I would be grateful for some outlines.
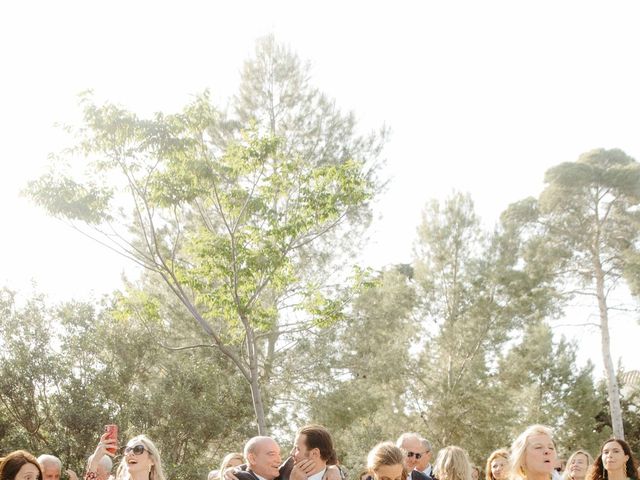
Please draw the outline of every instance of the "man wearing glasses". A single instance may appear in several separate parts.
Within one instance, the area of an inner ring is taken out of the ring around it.
[[[432,448],[430,443],[426,438],[421,438],[420,441],[425,452],[417,461],[415,469],[423,473],[432,480],[433,478],[432,466],[430,462],[432,458]]]
[[[415,433],[403,433],[397,440],[396,445],[405,452],[404,463],[405,467],[409,473],[407,479],[408,480],[431,480],[425,474],[415,469],[417,462],[427,453],[421,442],[421,437]]]

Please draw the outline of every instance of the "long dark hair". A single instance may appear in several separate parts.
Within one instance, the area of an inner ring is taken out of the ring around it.
[[[600,449],[600,453],[593,464],[587,475],[587,480],[608,480],[608,474],[603,464],[602,457],[602,451],[606,445],[612,442],[617,442],[622,447],[624,454],[628,456],[628,459],[626,463],[626,474],[628,478],[638,480],[637,463],[628,444],[623,439],[611,438],[604,443]]]
[[[12,452],[2,459],[0,466],[0,480],[14,480],[18,472],[25,464],[30,463],[36,467],[38,471],[38,480],[42,480],[43,477],[41,468],[34,456],[28,452],[23,450],[19,450]]]

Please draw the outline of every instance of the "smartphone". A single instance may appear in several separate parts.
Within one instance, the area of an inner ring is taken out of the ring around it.
[[[118,436],[118,426],[114,424],[109,424],[111,425],[105,425],[104,429],[106,434],[108,434],[108,438],[117,440]],[[107,448],[107,451],[112,454],[115,455],[117,451],[117,448],[118,447],[115,446]]]

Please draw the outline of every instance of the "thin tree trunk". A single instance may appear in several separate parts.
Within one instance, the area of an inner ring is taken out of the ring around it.
[[[247,354],[249,362],[250,385],[254,410],[258,427],[258,435],[264,436],[267,435],[266,423],[262,395],[260,385],[260,380],[258,362],[258,349],[255,340],[255,334],[251,328],[246,328],[247,335],[246,340]],[[248,324],[244,318],[243,323]]]
[[[251,387],[252,399],[258,427],[258,435],[264,436],[268,434],[267,431],[266,424],[263,401],[258,379],[257,368],[255,374],[252,368],[250,387]]]
[[[620,402],[619,388],[610,351],[610,338],[608,320],[608,309],[606,301],[604,282],[604,273],[598,258],[594,262],[596,282],[596,293],[599,307],[601,330],[602,354],[606,377],[611,419],[614,437],[620,439],[624,439],[624,431],[622,419],[622,414]]]

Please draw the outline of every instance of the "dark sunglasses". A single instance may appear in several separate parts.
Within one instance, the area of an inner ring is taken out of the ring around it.
[[[428,452],[420,453],[418,453],[410,451],[407,451],[407,457],[410,458],[415,457],[417,461],[418,460],[424,455]]]
[[[140,455],[144,453],[145,449],[144,445],[140,444],[139,444],[132,447],[129,446],[125,447],[123,451],[125,455],[131,452],[135,455]]]

